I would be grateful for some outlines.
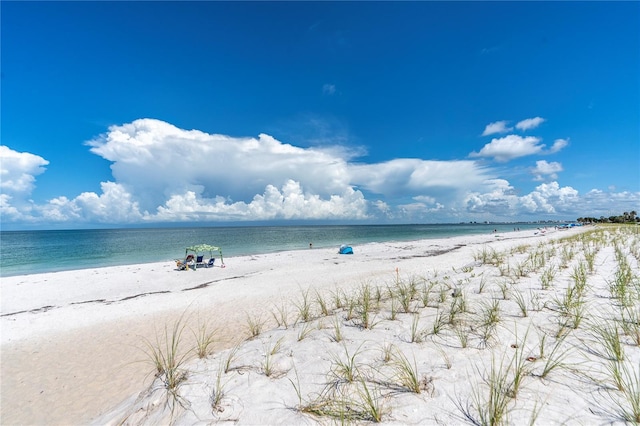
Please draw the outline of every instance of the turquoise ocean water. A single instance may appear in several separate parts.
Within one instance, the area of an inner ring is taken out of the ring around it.
[[[341,244],[352,245],[357,255],[357,245],[373,242],[404,241],[489,233],[496,229],[500,232],[513,231],[516,227],[522,230],[538,228],[541,224],[515,224],[360,225],[206,227],[176,228],[25,231],[0,231],[0,276],[7,276],[98,267],[167,261],[183,257],[187,246],[204,243],[222,247],[224,256],[253,255],[289,250],[308,249],[311,242],[314,248],[336,247],[336,251]]]

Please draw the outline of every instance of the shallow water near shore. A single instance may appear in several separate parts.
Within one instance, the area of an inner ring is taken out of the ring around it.
[[[464,235],[489,234],[495,230],[502,233],[516,229],[525,230],[554,225],[535,223],[489,224],[464,224],[390,225],[334,225],[312,226],[269,226],[115,229],[28,231],[0,231],[0,276],[13,276],[27,274],[166,261],[183,257],[185,248],[195,244],[204,243],[222,247],[224,256],[255,255],[290,250],[314,248],[338,247],[342,244],[356,245],[374,242],[401,241],[450,237]]]

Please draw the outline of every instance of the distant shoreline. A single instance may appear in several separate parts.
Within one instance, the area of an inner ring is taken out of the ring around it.
[[[540,223],[463,224],[393,225],[338,225],[242,227],[216,227],[117,229],[74,230],[54,231],[3,231],[0,240],[3,255],[1,260],[0,277],[6,277],[36,273],[65,271],[107,266],[119,266],[154,263],[184,257],[184,247],[205,242],[222,247],[225,256],[254,255],[309,248],[309,243],[313,243],[314,248],[338,247],[342,244],[363,244],[372,242],[409,241],[450,237],[450,236],[487,234],[496,229],[500,232],[509,232],[515,229],[535,229],[546,225]],[[558,225],[547,223],[548,227]]]

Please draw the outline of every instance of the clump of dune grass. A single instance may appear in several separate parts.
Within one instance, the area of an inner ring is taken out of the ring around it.
[[[488,264],[491,257],[491,255],[489,249],[485,246],[480,251],[474,252],[473,257],[476,262],[480,262],[482,264]]]
[[[264,360],[262,366],[262,371],[265,376],[270,377],[275,373],[273,362],[273,356],[279,352],[282,344],[282,337],[272,345],[266,345],[264,348]]]
[[[397,350],[395,346],[393,344],[389,343],[385,343],[381,348],[382,358],[383,363],[387,363],[392,360],[394,351]]]
[[[480,277],[480,279],[478,289],[478,294],[482,294],[486,285],[487,281],[485,276],[484,275]]]
[[[293,303],[298,311],[298,317],[297,321],[307,322],[312,319],[312,306],[311,301],[309,295],[309,290],[301,291],[301,299]]]
[[[566,244],[562,246],[561,251],[560,261],[561,263],[561,267],[566,269],[573,258],[575,254],[572,247]]]
[[[620,371],[620,382],[619,386],[621,397],[614,398],[614,402],[616,406],[616,414],[623,421],[637,424],[640,423],[640,364],[637,369],[625,364],[621,364]]]
[[[419,323],[420,317],[418,314],[414,314],[410,330],[411,330],[410,337],[410,342],[413,343],[421,343],[423,340],[424,331],[419,327]]]
[[[362,407],[362,412],[365,413],[365,417],[368,417],[370,421],[377,423],[381,422],[386,411],[386,410],[382,401],[383,399],[379,391],[375,388],[371,390],[365,381],[361,380],[361,385],[358,389],[358,394],[361,401],[360,407]]]
[[[640,306],[632,306],[630,307],[621,305],[621,317],[620,324],[621,322],[621,327],[624,333],[631,338],[631,340],[636,346],[640,346]]]
[[[441,333],[447,322],[447,320],[444,312],[438,309],[435,316],[434,321],[432,325],[431,332],[434,335],[438,335]]]
[[[450,289],[451,288],[445,285],[441,285],[439,289],[439,292],[438,303],[441,304],[445,302],[446,302],[448,293]]]
[[[482,303],[480,310],[481,310],[478,325],[474,328],[480,339],[479,344],[479,348],[485,348],[491,345],[492,340],[497,328],[498,324],[501,320],[501,312],[500,305],[498,300],[494,300],[490,303]]]
[[[289,313],[288,309],[288,305],[284,301],[280,306],[274,305],[275,310],[272,311],[272,316],[276,322],[278,328],[282,326],[286,329],[288,329]]]
[[[500,322],[502,317],[500,304],[498,300],[494,300],[489,303],[483,303],[481,306],[481,324],[495,326]]]
[[[583,249],[583,252],[585,260],[585,261],[587,265],[587,271],[591,274],[593,274],[595,269],[595,258],[598,252],[597,249],[588,246]]]
[[[537,358],[542,359],[546,358],[545,357],[546,341],[548,337],[548,335],[546,332],[542,331],[539,335],[538,346],[539,349]]]
[[[443,360],[445,368],[447,369],[451,369],[452,367],[452,363],[451,359],[447,353],[441,346],[437,346],[436,348],[440,354]]]
[[[554,344],[550,351],[545,355],[546,350],[544,346],[544,338],[542,341],[542,345],[540,350],[541,356],[545,361],[540,372],[537,376],[542,379],[546,378],[549,374],[555,370],[566,367],[564,361],[567,357],[569,353],[569,350],[563,348],[565,336],[556,339]]]
[[[249,339],[254,338],[261,334],[266,323],[261,314],[254,314],[256,315],[247,314],[246,319],[247,323],[246,324],[247,330],[249,334]]]
[[[514,266],[514,274],[516,278],[528,277],[530,270],[528,259],[523,261],[518,263]]]
[[[546,259],[545,254],[541,247],[539,247],[532,253],[530,253],[526,261],[529,266],[531,271],[537,272],[546,265]]]
[[[359,291],[358,303],[355,308],[357,316],[360,322],[360,326],[365,329],[372,329],[375,324],[375,317],[374,312],[376,309],[376,305],[374,293],[369,285],[362,285]]]
[[[501,265],[504,261],[504,254],[498,252],[493,248],[482,247],[484,248],[481,251],[475,254],[474,255],[474,260],[479,261],[484,265],[488,264],[490,265],[497,266]]]
[[[415,281],[411,280],[409,283],[399,282],[396,285],[395,290],[395,294],[400,304],[401,312],[406,313],[410,313],[414,312],[413,302],[416,297],[418,293],[417,285]]]
[[[512,347],[515,351],[509,366],[511,370],[511,380],[509,393],[512,398],[516,398],[524,380],[524,378],[531,374],[531,370],[529,366],[526,362],[525,353],[525,348],[529,331],[528,329],[521,341],[518,341],[517,334],[516,335],[516,343]]]
[[[587,281],[587,269],[583,263],[581,262],[574,268],[571,277],[573,279],[576,290],[577,291],[582,294],[585,292]]]
[[[224,410],[222,407],[222,401],[225,396],[225,383],[222,382],[223,368],[220,364],[216,377],[215,382],[210,395],[210,399],[209,399],[213,413],[218,413]]]
[[[497,361],[495,355],[492,356],[491,365],[489,371],[482,372],[476,367],[479,374],[482,378],[482,382],[472,386],[472,393],[471,402],[464,404],[459,401],[458,405],[466,419],[477,425],[500,425],[509,423],[509,408],[512,400],[516,398],[524,380],[531,372],[525,361],[525,347],[528,330],[521,342],[516,338],[516,343],[511,347],[515,349],[514,355],[506,362],[507,357],[506,353]]]
[[[301,325],[299,332],[298,330],[297,340],[300,341],[304,340],[313,330],[313,328],[310,323],[306,322]]]
[[[492,359],[491,367],[487,376],[478,370],[479,375],[483,376],[482,383],[472,385],[472,394],[471,401],[465,403],[458,401],[458,407],[466,419],[473,424],[483,426],[497,426],[509,423],[509,405],[513,399],[510,396],[510,385],[508,377],[508,370],[503,363],[504,359],[497,365],[495,358]]]
[[[339,316],[335,316],[333,322],[333,333],[331,337],[333,341],[337,342],[341,342],[343,340],[341,323],[338,317]]]
[[[504,280],[498,283],[498,284],[502,297],[503,300],[508,300],[509,298],[511,288],[508,282]]]
[[[464,322],[460,321],[453,326],[453,331],[457,338],[460,344],[463,349],[468,347],[468,338],[469,340],[468,328]]]
[[[612,297],[618,301],[620,305],[627,307],[632,306],[638,301],[638,289],[634,282],[638,279],[635,277],[627,260],[623,253],[618,249],[616,257],[618,265],[615,274],[614,280],[608,284]]]
[[[517,246],[511,251],[514,253],[524,254],[527,253],[530,247],[529,245],[525,244],[521,244]]]
[[[351,386],[338,386],[328,385],[313,398],[306,402],[302,398],[299,388],[299,383],[294,385],[300,401],[298,408],[300,412],[323,418],[328,418],[341,424],[351,424],[355,422],[381,422],[386,411],[380,392],[374,388],[370,389],[366,381],[360,380]]]
[[[186,371],[182,368],[189,354],[189,351],[181,352],[181,346],[185,325],[182,317],[179,318],[172,327],[165,325],[164,332],[162,335],[156,333],[155,343],[145,339],[145,343],[147,348],[146,353],[156,370],[156,376],[162,380],[164,386],[171,395],[176,399],[179,385],[186,379],[187,375]]]
[[[590,350],[605,359],[615,361],[623,361],[625,356],[620,334],[617,325],[614,323],[604,322],[606,323],[594,325],[593,329],[596,340],[602,346],[602,352],[596,352],[592,345]]]
[[[540,293],[536,291],[531,290],[529,291],[529,295],[530,309],[533,311],[538,312],[542,310],[546,305],[541,299],[541,297]]]
[[[498,267],[499,275],[502,277],[506,277],[510,275],[511,271],[511,267],[509,263],[507,262],[505,263],[503,263],[497,266]]]
[[[195,351],[198,358],[204,358],[211,354],[212,350],[212,346],[215,342],[215,337],[216,331],[209,328],[208,324],[204,323],[200,323],[197,330],[192,330],[195,342]]]
[[[396,299],[393,295],[390,300],[390,309],[388,319],[394,322],[397,318],[398,310],[398,304]]]
[[[232,370],[233,369],[232,365],[235,360],[236,360],[240,347],[241,346],[237,345],[230,349],[227,355],[224,360],[223,366],[223,370],[225,374]]]
[[[422,307],[425,308],[429,307],[429,305],[431,298],[431,288],[428,287],[427,284],[424,284],[420,294],[420,299],[422,303]]]
[[[345,320],[349,321],[352,320],[356,317],[357,313],[358,302],[357,298],[353,295],[349,295],[345,294],[344,297],[344,305],[346,312]]]
[[[350,354],[346,345],[344,346],[345,354],[344,358],[334,354],[332,364],[331,373],[335,379],[346,381],[350,383],[357,379],[359,376],[359,370],[356,358],[361,352],[362,343],[353,354]]]
[[[551,265],[541,273],[540,278],[541,285],[543,290],[548,290],[553,282],[557,272],[554,266],[552,265]]]
[[[622,372],[622,368],[623,362],[615,360],[608,360],[606,367],[606,371],[608,374],[615,387],[618,391],[622,391],[624,388],[624,382]]]
[[[342,290],[338,288],[336,288],[336,290],[331,292],[331,297],[333,300],[333,302],[335,309],[339,310],[343,308],[344,307]]]
[[[468,312],[467,297],[466,292],[461,288],[456,288],[452,294],[453,295],[453,299],[451,303],[451,310],[455,310],[455,311],[460,314]]]
[[[402,351],[397,348],[391,361],[395,371],[395,379],[401,386],[409,391],[417,394],[421,393],[424,389],[426,382],[420,380],[416,361],[414,356],[413,363],[409,361]]]
[[[326,300],[316,289],[315,295],[316,305],[317,303],[320,312],[322,316],[327,316],[330,314],[327,301]]]
[[[518,306],[521,312],[523,317],[527,317],[528,315],[529,306],[528,302],[521,292],[519,291],[515,291],[511,294],[513,294],[513,298],[516,303]]]
[[[584,288],[579,285],[573,285],[569,284],[567,287],[562,297],[554,297],[554,301],[557,312],[560,314],[560,328],[563,333],[565,329],[577,329],[585,315]]]

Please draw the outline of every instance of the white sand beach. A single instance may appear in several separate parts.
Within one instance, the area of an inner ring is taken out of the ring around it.
[[[601,424],[640,420],[640,234],[637,227],[601,227],[524,231],[397,243],[375,243],[354,247],[354,255],[339,255],[336,249],[313,249],[225,259],[226,267],[200,268],[196,271],[177,271],[174,261],[2,278],[0,324],[1,338],[0,424],[208,424],[213,423],[268,424],[359,423],[374,421],[390,424],[530,423],[549,424]],[[165,337],[177,339],[177,363],[159,373],[150,355],[170,356]],[[202,342],[212,332],[213,340],[209,346]],[[197,346],[207,355],[198,358]]]

